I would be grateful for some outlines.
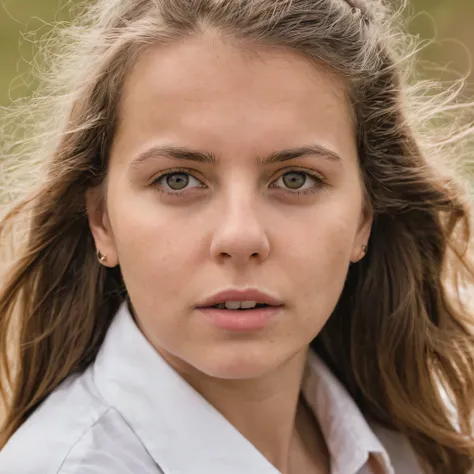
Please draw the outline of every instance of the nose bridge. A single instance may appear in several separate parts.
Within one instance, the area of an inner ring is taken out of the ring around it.
[[[265,259],[269,252],[269,245],[259,203],[258,195],[248,181],[245,185],[232,186],[221,195],[222,206],[219,206],[219,213],[213,239],[211,251],[214,257],[220,258],[225,257],[230,258],[237,263],[242,263],[247,261],[251,258]]]

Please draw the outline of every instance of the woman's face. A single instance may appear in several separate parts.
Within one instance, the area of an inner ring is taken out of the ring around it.
[[[258,56],[232,47],[210,36],[169,46],[157,46],[142,55],[126,83],[120,107],[121,119],[111,152],[106,189],[106,205],[95,211],[94,189],[88,195],[89,221],[99,250],[106,255],[109,267],[119,264],[139,324],[146,336],[165,358],[211,376],[223,378],[253,378],[266,374],[305,350],[329,318],[342,291],[349,264],[363,257],[361,246],[368,242],[371,218],[364,208],[362,186],[358,166],[354,126],[341,81],[292,51],[261,49]],[[196,309],[203,301],[222,290],[251,288],[271,295],[282,305],[256,324],[249,312],[232,313],[231,324],[242,314],[243,328],[221,327],[207,312]],[[171,147],[185,148],[188,152],[172,152]],[[303,147],[313,147],[311,152],[299,153]],[[282,155],[282,150],[297,150]]]

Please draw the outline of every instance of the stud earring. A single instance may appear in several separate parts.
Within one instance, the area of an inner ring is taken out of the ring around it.
[[[107,261],[107,256],[102,254],[99,249],[96,253],[99,261],[104,266]]]
[[[368,250],[368,247],[366,245],[362,245],[362,249],[363,255],[366,255]]]

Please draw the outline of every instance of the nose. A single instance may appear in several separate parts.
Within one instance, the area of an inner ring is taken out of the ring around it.
[[[250,196],[244,196],[240,196],[231,198],[229,203],[221,213],[217,226],[213,235],[211,246],[211,254],[212,258],[221,262],[228,261],[232,264],[242,266],[254,261],[262,262],[268,257],[270,250],[270,244],[262,220],[259,216],[255,199]]]

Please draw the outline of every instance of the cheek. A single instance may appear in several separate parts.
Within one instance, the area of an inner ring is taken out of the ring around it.
[[[338,267],[348,265],[352,251],[357,229],[356,213],[342,206],[327,206],[316,211],[309,218],[302,222],[291,230],[291,236],[287,235],[284,240],[293,244],[285,247],[291,256],[292,253],[295,260],[303,261],[305,267],[314,269],[317,274],[325,270],[330,273]]]
[[[293,240],[293,245],[285,247],[286,260],[285,267],[290,268],[299,293],[298,304],[305,306],[306,310],[311,311],[317,309],[318,314],[330,314],[338,300],[346,278],[352,252],[357,225],[353,216],[349,217],[347,212],[336,212],[332,208],[332,212],[320,213],[318,221],[311,221],[294,233]]]
[[[111,213],[112,227],[114,231],[114,239],[118,254],[121,268],[125,281],[130,292],[135,291],[147,298],[155,298],[159,288],[160,298],[167,299],[167,293],[176,295],[197,256],[201,254],[199,234],[190,228],[190,222],[166,215],[166,211],[159,212],[156,207],[132,205],[132,200],[122,199]]]

